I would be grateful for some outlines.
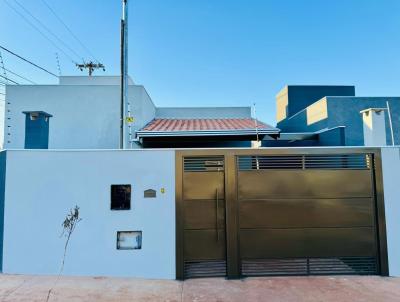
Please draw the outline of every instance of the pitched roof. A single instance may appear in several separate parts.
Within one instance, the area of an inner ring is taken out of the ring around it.
[[[214,119],[167,119],[161,118],[159,119],[154,119],[143,128],[137,132],[138,137],[155,136],[173,136],[216,135],[244,135],[265,134],[278,134],[280,130],[267,124],[251,118],[228,118],[224,119],[220,118]]]

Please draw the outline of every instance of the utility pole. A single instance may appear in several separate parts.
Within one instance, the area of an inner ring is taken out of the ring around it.
[[[125,149],[125,104],[127,104],[128,98],[128,78],[127,74],[128,58],[127,53],[128,55],[128,38],[127,40],[128,34],[128,0],[122,0],[122,8],[121,31],[121,93],[120,116],[120,149]]]
[[[103,69],[101,70],[105,71],[105,68],[103,64],[99,63],[95,63],[91,61],[90,62],[81,64],[76,64],[76,65],[82,72],[84,69],[88,69],[89,76],[92,76],[94,70],[97,69]]]

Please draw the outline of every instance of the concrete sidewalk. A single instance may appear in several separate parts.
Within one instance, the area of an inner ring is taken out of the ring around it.
[[[84,277],[61,277],[52,294],[50,301],[66,301],[70,302],[79,301],[104,302],[116,301],[120,302],[153,301],[218,302],[227,301],[242,302],[246,301],[291,302],[373,302],[383,302],[400,301],[400,278],[366,277],[344,277],[285,277],[263,278],[249,278],[241,280],[226,280],[221,278],[211,279],[194,279],[183,282],[163,280],[148,280],[128,278]],[[15,302],[28,301],[45,301],[49,289],[54,283],[57,277],[18,275],[0,275],[0,301],[11,301]]]

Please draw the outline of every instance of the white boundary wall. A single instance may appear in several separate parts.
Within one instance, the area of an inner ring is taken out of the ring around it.
[[[71,239],[66,259],[64,274],[69,275],[125,276],[149,278],[175,279],[175,152],[170,150],[92,151],[12,151],[7,151],[5,219],[3,273],[32,274],[57,274],[60,267],[65,239],[59,237],[62,230],[61,224],[69,210],[77,204],[81,209],[82,220],[78,225]],[[131,210],[110,210],[110,184],[132,184]],[[143,231],[142,250],[116,250],[117,231]],[[157,191],[157,198],[143,198],[143,191],[151,188]],[[166,189],[164,195],[160,191],[161,187]]]
[[[64,239],[60,238],[61,224],[68,210],[76,205],[80,205],[82,220],[79,224],[70,243],[64,273],[68,275],[127,276],[149,278],[175,279],[175,150],[132,150],[128,151],[108,150],[87,151],[9,150],[7,155],[4,234],[3,273],[38,274],[58,274],[63,252]],[[382,149],[382,160],[389,269],[390,276],[400,276],[400,147],[387,147]],[[110,211],[110,184],[132,184],[131,211]],[[142,250],[116,250],[116,232],[130,230],[143,232]],[[143,191],[150,188],[157,190],[157,198],[143,199]],[[160,189],[165,187],[165,193],[161,194]]]
[[[8,85],[7,90],[7,101],[5,105],[4,148],[9,149],[23,149],[25,140],[25,115],[22,111],[43,111],[52,115],[49,125],[49,149],[114,149],[119,147],[120,115],[120,87],[116,85]],[[132,109],[132,114],[135,118],[134,129],[140,129],[154,118],[156,109],[144,86],[129,85],[129,100],[135,105]]]
[[[387,148],[382,148],[382,159],[383,181],[385,206],[386,226],[388,251],[389,273],[390,276],[400,276],[400,147],[389,147]]]

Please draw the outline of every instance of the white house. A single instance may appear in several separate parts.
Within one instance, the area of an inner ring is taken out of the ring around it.
[[[7,85],[6,90],[6,102],[4,120],[4,148],[37,148],[24,145],[32,131],[27,124],[32,117],[38,120],[45,114],[51,115],[47,120],[49,129],[38,135],[48,136],[48,149],[112,149],[119,148],[120,128],[120,77],[106,76],[61,76],[58,85]],[[128,95],[134,121],[132,125],[132,136],[129,141],[129,131],[125,132],[126,147],[131,148],[142,148],[143,137],[151,137],[158,130],[150,131],[141,131],[141,137],[136,133],[152,121],[161,120],[183,125],[186,121],[201,120],[206,120],[206,126],[198,129],[192,128],[188,130],[198,130],[195,137],[210,137],[219,136],[218,142],[223,141],[221,135],[228,135],[231,141],[246,141],[249,146],[257,131],[260,136],[267,134],[277,135],[280,130],[260,122],[257,129],[251,114],[251,107],[224,107],[170,108],[156,107],[145,88],[141,85],[136,85],[130,79]],[[164,131],[164,135],[169,132],[169,137],[191,137],[187,130],[175,127],[173,131]],[[231,124],[224,128],[229,128],[229,133],[221,133],[218,128],[220,119],[232,119]],[[34,126],[34,135],[43,130],[39,130]],[[246,120],[244,125],[241,120]]]
[[[217,276],[232,278],[252,276],[344,274],[400,276],[398,204],[399,188],[400,152],[398,147],[322,147],[262,148],[259,143],[249,149],[252,141],[277,140],[281,130],[252,118],[250,107],[198,108],[156,108],[143,86],[129,82],[129,99],[134,122],[124,120],[124,127],[132,126],[132,137],[125,135],[127,150],[119,150],[121,117],[119,77],[60,77],[59,85],[7,85],[4,121],[4,150],[0,152],[0,266],[3,273],[34,274],[58,274],[64,242],[59,236],[63,219],[70,209],[78,204],[82,218],[70,242],[64,273],[71,275],[99,275],[175,279]],[[310,133],[294,133],[300,138]]]

